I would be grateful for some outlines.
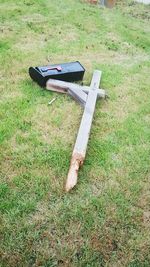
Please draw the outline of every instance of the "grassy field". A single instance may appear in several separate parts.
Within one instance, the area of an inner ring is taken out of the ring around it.
[[[124,1],[113,10],[101,9],[78,0],[26,0],[22,1],[12,0],[0,0],[0,30],[1,34],[0,45],[1,78],[0,91],[0,147],[1,177],[0,201],[1,219],[0,223],[1,233],[1,267],[57,267],[98,267],[102,266],[113,267],[121,266],[136,267],[150,267],[150,90],[149,86],[150,82],[150,8],[141,4],[135,4],[131,1]],[[84,83],[89,86],[94,68],[103,71],[101,87],[107,90],[110,97],[108,101],[98,101],[91,134],[85,163],[80,171],[78,186],[70,193],[66,195],[63,189],[67,174],[71,155],[82,113],[82,108],[67,96],[57,94],[57,100],[49,107],[48,103],[56,94],[43,90],[32,82],[28,74],[28,67],[32,66],[71,61],[79,60],[86,68]]]

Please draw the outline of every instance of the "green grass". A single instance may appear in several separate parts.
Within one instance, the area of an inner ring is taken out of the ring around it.
[[[0,223],[1,233],[1,259],[0,266],[5,267],[37,266],[46,267],[87,267],[111,266],[146,267],[150,266],[150,212],[149,208],[150,196],[150,94],[149,86],[150,82],[150,46],[149,7],[129,1],[123,1],[111,10],[96,7],[79,0],[44,0],[32,1],[0,0],[1,33],[0,48],[1,74],[0,122],[0,154],[1,170],[0,201],[1,219]],[[89,86],[94,68],[103,71],[101,86],[109,92],[109,101],[100,100],[97,104],[85,163],[79,173],[79,179],[77,187],[69,194],[65,194],[63,189],[67,174],[71,155],[82,113],[82,108],[67,96],[57,94],[57,100],[49,107],[48,103],[56,94],[42,89],[32,82],[28,74],[28,66],[79,60],[87,68],[83,83]]]

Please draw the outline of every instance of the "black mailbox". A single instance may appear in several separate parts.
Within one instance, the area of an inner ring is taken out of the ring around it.
[[[30,67],[29,70],[29,74],[32,79],[37,82],[40,86],[45,87],[48,79],[55,79],[69,82],[73,82],[82,80],[84,75],[85,70],[83,66],[81,65],[79,61],[75,61],[77,62],[64,63],[60,64],[50,65],[38,67]]]

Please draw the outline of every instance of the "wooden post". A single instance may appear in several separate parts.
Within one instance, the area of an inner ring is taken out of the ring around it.
[[[88,86],[83,86],[73,83],[66,82],[58,80],[50,79],[47,81],[46,88],[47,90],[54,91],[61,93],[68,93],[69,89],[71,90],[75,90],[77,91],[81,90],[87,94],[89,93],[90,89],[90,87]],[[103,89],[97,89],[98,97],[102,98],[106,98],[107,96],[106,91]]]
[[[87,94],[85,92],[80,89],[77,90],[73,88],[70,88],[68,91],[69,95],[71,96],[77,101],[84,107],[86,103],[87,99]]]
[[[114,6],[116,2],[116,0],[100,0],[100,5],[105,6],[109,8],[115,7]]]
[[[94,72],[87,99],[84,111],[79,130],[74,148],[71,160],[70,167],[68,174],[65,190],[68,192],[69,191],[77,184],[78,172],[79,169],[82,165],[84,161],[86,153],[87,146],[91,128],[94,113],[95,109],[98,91],[99,86],[101,77],[101,71],[94,71]]]

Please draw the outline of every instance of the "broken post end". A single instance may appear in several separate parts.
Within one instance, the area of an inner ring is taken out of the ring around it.
[[[83,163],[84,159],[84,156],[82,154],[78,153],[74,153],[72,156],[70,167],[68,174],[66,185],[65,187],[65,191],[68,192],[77,184],[78,175],[78,171],[80,167]]]

